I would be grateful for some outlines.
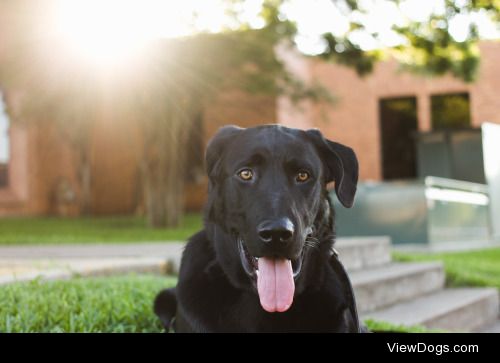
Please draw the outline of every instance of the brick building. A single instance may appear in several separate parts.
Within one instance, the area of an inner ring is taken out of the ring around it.
[[[208,140],[220,126],[231,123],[246,126],[268,123],[278,123],[293,127],[306,128],[318,127],[330,138],[353,147],[357,153],[360,163],[360,180],[378,180],[416,177],[415,162],[414,133],[445,127],[476,127],[486,121],[500,124],[500,63],[500,41],[488,41],[480,45],[482,57],[478,80],[470,85],[450,77],[426,78],[398,71],[396,62],[388,61],[377,64],[374,73],[361,79],[351,69],[317,60],[306,59],[292,54],[283,54],[290,69],[302,78],[321,82],[338,100],[333,104],[313,104],[307,101],[294,106],[286,98],[250,95],[239,91],[221,92],[203,112],[192,136],[197,151],[190,156],[190,172],[187,182],[186,207],[191,210],[200,210],[205,198],[206,182],[203,172],[202,150]],[[44,114],[36,122],[22,118],[17,111],[23,99],[23,89],[4,89],[0,83],[0,90],[3,100],[0,104],[0,216],[17,215],[75,214],[80,191],[77,180],[77,159],[73,150],[59,131],[43,121]],[[117,127],[119,116],[108,111],[92,128],[91,152],[92,184],[91,211],[95,214],[133,213],[141,210],[142,202],[139,154],[142,149],[142,141],[137,124],[125,121]],[[453,109],[460,118],[448,120],[443,112],[446,107]],[[0,67],[2,51],[0,46]]]

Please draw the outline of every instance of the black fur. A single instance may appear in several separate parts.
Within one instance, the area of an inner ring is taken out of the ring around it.
[[[205,229],[190,238],[183,255],[177,288],[160,292],[155,301],[154,310],[168,331],[175,315],[175,330],[179,332],[358,332],[357,314],[350,284],[340,264],[332,252],[334,241],[334,211],[326,189],[327,183],[334,181],[337,196],[344,206],[352,207],[358,176],[358,166],[356,156],[350,148],[325,139],[318,130],[305,131],[273,125],[245,129],[229,126],[222,128],[208,145],[206,155],[207,172],[209,177],[209,195],[205,213]],[[243,268],[238,248],[238,238],[242,239],[250,254],[256,257],[271,256],[293,260],[302,259],[302,269],[295,281],[295,294],[292,306],[285,312],[268,313],[261,307],[255,284]],[[295,227],[292,238],[287,244],[262,243],[256,231],[262,220],[287,217]],[[252,181],[242,181],[236,174],[243,167],[251,167],[255,175]],[[301,170],[308,170],[311,180],[299,184],[294,176]]]

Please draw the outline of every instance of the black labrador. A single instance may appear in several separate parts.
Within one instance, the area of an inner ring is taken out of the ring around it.
[[[359,323],[352,289],[347,276],[334,251],[334,211],[325,186],[334,180],[336,195],[345,207],[352,207],[358,176],[358,161],[352,149],[324,138],[320,131],[315,129],[306,131],[275,125],[266,125],[246,129],[230,126],[222,127],[208,145],[206,153],[206,165],[209,178],[209,190],[203,230],[190,238],[183,254],[177,287],[159,292],[153,308],[166,329],[181,332],[358,332],[363,330]]]

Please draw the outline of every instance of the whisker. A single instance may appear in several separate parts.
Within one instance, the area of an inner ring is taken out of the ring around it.
[[[307,240],[306,241],[317,244],[321,243],[320,242],[317,238],[309,237],[305,239]]]
[[[313,237],[310,236],[305,239],[305,246],[312,248],[319,249],[319,244],[320,244],[319,240]]]

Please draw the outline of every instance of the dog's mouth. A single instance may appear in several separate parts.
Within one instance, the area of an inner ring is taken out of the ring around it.
[[[292,260],[284,258],[268,257],[263,257],[257,258],[251,255],[245,245],[243,240],[240,236],[238,239],[238,247],[243,268],[254,284],[256,285],[261,305],[266,312],[283,312],[288,310],[292,304],[295,290],[295,281],[301,272],[303,256],[302,255],[297,259]]]

